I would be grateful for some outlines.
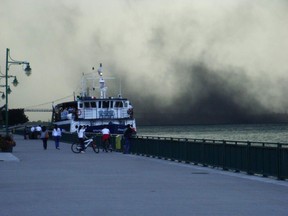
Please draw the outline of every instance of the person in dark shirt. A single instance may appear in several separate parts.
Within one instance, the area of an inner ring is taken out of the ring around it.
[[[134,133],[134,131],[130,124],[129,124],[126,126],[127,128],[124,133],[125,143],[124,150],[124,154],[129,154],[130,152],[130,146],[132,134]]]

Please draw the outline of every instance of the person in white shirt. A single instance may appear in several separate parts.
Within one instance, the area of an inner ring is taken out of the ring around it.
[[[56,125],[55,125],[53,130],[52,133],[53,139],[54,137],[55,145],[56,149],[60,150],[60,140],[62,133],[60,128]]]
[[[36,139],[36,129],[33,125],[30,130],[31,130],[31,139]]]
[[[84,140],[85,136],[86,138],[85,134],[85,130],[86,130],[85,126],[80,125],[78,129],[77,128],[77,133],[80,145],[81,145],[81,153],[85,153]]]
[[[37,139],[40,138],[41,133],[42,129],[40,125],[36,126],[35,130],[36,128],[36,133]]]

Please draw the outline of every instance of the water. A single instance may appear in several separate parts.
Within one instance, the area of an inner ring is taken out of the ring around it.
[[[162,137],[185,138],[210,139],[223,140],[247,141],[262,142],[275,142],[288,143],[288,124],[241,124],[237,125],[204,125],[182,126],[137,126],[137,135],[142,136],[158,136]]]

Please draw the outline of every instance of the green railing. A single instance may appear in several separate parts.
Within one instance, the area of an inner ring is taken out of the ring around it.
[[[257,142],[239,141],[196,139],[170,138],[145,136],[137,136],[132,140],[131,151],[134,154],[155,157],[163,159],[175,160],[182,162],[197,164],[200,164],[204,166],[218,167],[227,170],[232,170],[236,172],[244,172],[251,175],[261,175],[265,177],[275,177],[278,179],[283,180],[288,179],[288,144],[280,143]]]

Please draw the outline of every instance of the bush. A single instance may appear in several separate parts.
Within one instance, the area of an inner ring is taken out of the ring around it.
[[[9,136],[9,135],[4,137],[3,138],[1,134],[0,136],[0,150],[3,152],[12,152],[13,147],[16,146],[16,143],[12,137],[13,136]]]

